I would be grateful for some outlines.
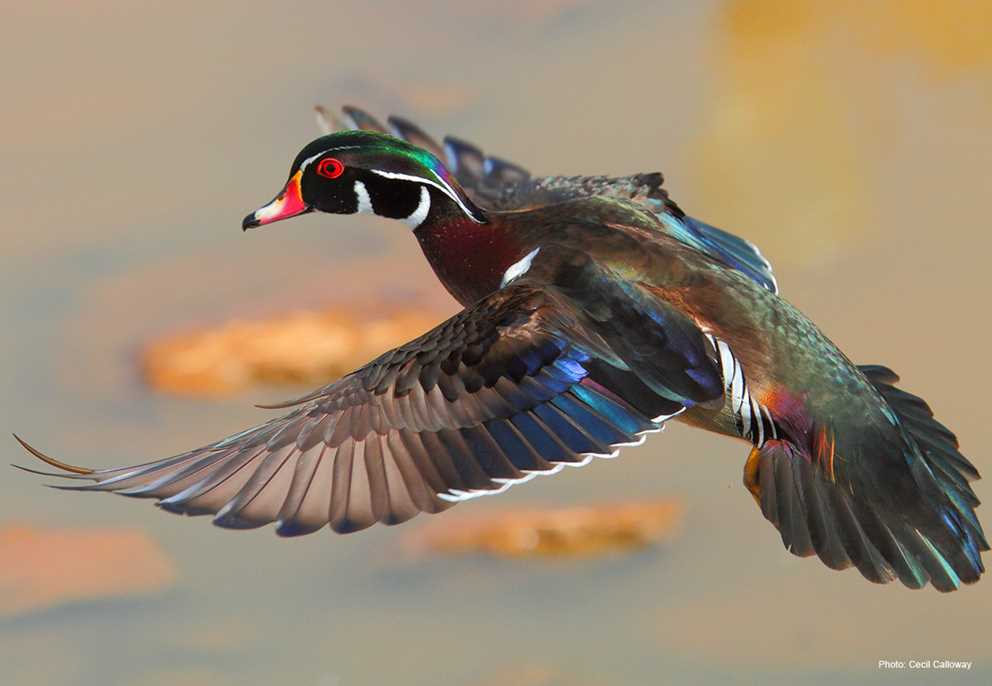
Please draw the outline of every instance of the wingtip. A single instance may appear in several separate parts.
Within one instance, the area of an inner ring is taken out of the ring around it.
[[[74,474],[59,472],[50,472],[23,466],[15,463],[9,463],[9,466],[24,472],[35,475],[47,477],[54,477],[68,479],[92,479],[93,477],[88,474]]]
[[[316,103],[313,108],[318,128],[324,135],[330,134],[341,129],[345,128],[336,115],[330,109]]]
[[[265,404],[257,403],[253,404],[254,407],[259,409],[270,410],[282,409],[290,407],[296,404],[292,401],[286,401],[281,403],[269,404]]]
[[[94,470],[88,468],[71,465],[60,461],[45,454],[30,445],[16,434],[12,434],[15,440],[28,452],[40,460],[51,466],[74,474],[85,475],[92,474]]]

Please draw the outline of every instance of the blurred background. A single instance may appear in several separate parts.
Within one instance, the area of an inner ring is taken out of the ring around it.
[[[141,378],[142,350],[165,335],[294,311],[372,302],[437,320],[454,311],[405,228],[374,218],[307,217],[242,235],[240,218],[276,193],[298,148],[317,134],[311,106],[349,104],[410,117],[435,134],[454,133],[542,174],[665,172],[669,191],[687,212],[757,242],[775,266],[781,289],[858,363],[886,363],[950,425],[979,469],[989,474],[988,366],[988,200],[992,195],[992,5],[982,2],[757,0],[600,3],[582,0],[517,0],[499,3],[396,2],[170,3],[40,1],[5,4],[0,33],[2,81],[0,271],[0,429],[17,432],[54,455],[93,467],[145,461],[203,444],[268,417],[250,404],[292,397],[298,388],[251,387],[225,396],[158,393]],[[790,556],[740,483],[746,445],[676,426],[623,456],[460,506],[435,522],[497,510],[670,499],[684,509],[680,534],[655,547],[578,559],[411,554],[406,543],[429,519],[340,538],[328,533],[281,541],[268,529],[235,533],[160,512],[146,502],[46,490],[35,477],[5,468],[0,484],[0,679],[6,684],[302,684],[697,684],[990,683],[992,581],[947,596],[882,586]],[[956,659],[974,661],[972,672],[880,672],[877,660]],[[9,439],[3,461],[31,463]]]

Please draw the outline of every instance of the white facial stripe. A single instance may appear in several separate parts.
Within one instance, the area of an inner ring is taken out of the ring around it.
[[[355,149],[361,147],[353,145],[351,146],[342,146],[328,150],[323,151],[305,160],[301,163],[300,170],[301,171],[305,170],[313,161],[329,153],[341,150]]]
[[[430,209],[430,193],[426,186],[420,185],[420,199],[417,208],[407,217],[403,220],[411,229],[415,229],[420,226],[427,217]]]
[[[371,198],[365,185],[357,179],[354,184],[354,190],[357,202],[357,213],[374,213],[374,209],[371,200]]]
[[[432,172],[439,181],[436,182],[426,178],[412,175],[378,170],[372,169],[371,172],[388,179],[394,179],[411,181],[419,183],[425,183],[436,188],[453,200],[471,220],[477,223],[483,223],[475,217],[473,213],[463,202],[449,185],[444,182],[441,178]]]
[[[307,168],[313,161],[327,153],[322,152],[307,159],[303,161],[300,167],[301,172]]]
[[[510,266],[504,273],[501,283],[501,287],[505,286],[512,281],[526,273],[531,266],[533,260],[540,251],[540,246],[526,255],[520,260]]]

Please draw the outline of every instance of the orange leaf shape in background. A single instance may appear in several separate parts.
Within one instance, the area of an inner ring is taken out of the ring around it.
[[[334,309],[322,311],[299,311],[266,319],[247,321],[234,320],[213,328],[170,336],[150,344],[143,353],[142,364],[146,380],[155,390],[192,395],[218,395],[242,390],[256,384],[314,384],[325,383],[356,369],[386,350],[405,343],[426,331],[437,323],[437,317],[413,311],[386,315],[353,312]]]
[[[642,503],[623,503],[571,508],[550,508],[538,510],[499,510],[452,518],[433,520],[412,534],[407,543],[414,552],[428,551],[449,554],[481,553],[501,557],[587,558],[638,550],[674,538],[682,515],[682,506],[674,500]]]
[[[167,588],[174,582],[176,574],[173,562],[148,535],[141,531],[132,529],[52,529],[20,524],[0,526],[0,617],[10,617],[75,601],[153,593]]]

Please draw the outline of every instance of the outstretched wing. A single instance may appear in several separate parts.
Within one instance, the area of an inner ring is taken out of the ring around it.
[[[518,210],[595,196],[604,196],[633,201],[646,207],[658,217],[665,232],[730,267],[742,272],[772,292],[777,292],[777,284],[770,264],[755,245],[734,235],[688,216],[672,201],[663,186],[663,176],[659,173],[645,173],[619,177],[599,176],[556,176],[534,177],[519,165],[486,154],[477,146],[449,135],[439,144],[417,125],[401,117],[389,116],[386,126],[369,113],[354,107],[344,106],[340,119],[323,107],[316,107],[318,124],[326,134],[341,129],[363,129],[388,133],[429,151],[443,161],[475,203],[489,210]]]
[[[95,483],[67,487],[158,499],[165,510],[193,515],[215,514],[216,525],[250,529],[277,520],[279,535],[307,534],[328,524],[337,532],[357,531],[378,522],[396,524],[423,512],[439,512],[455,501],[500,491],[534,476],[588,463],[593,456],[615,456],[618,446],[634,444],[692,403],[708,400],[719,375],[698,331],[677,329],[686,323],[674,320],[671,338],[658,337],[656,331],[624,331],[625,322],[607,322],[617,330],[608,336],[653,336],[659,358],[644,366],[648,382],[621,362],[602,336],[586,330],[580,306],[555,289],[523,281],[500,290],[408,344],[387,353],[352,374],[286,406],[295,408],[287,415],[193,451],[140,466],[92,470],[62,464],[25,445],[37,457]]]

